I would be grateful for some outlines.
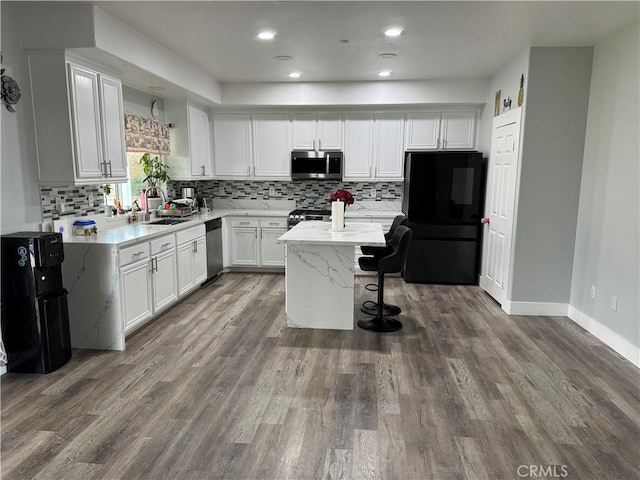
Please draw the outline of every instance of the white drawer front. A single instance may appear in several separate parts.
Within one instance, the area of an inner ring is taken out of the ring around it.
[[[287,228],[287,218],[279,218],[273,217],[275,218],[260,218],[260,226],[270,228],[268,227],[277,228]]]
[[[129,264],[149,257],[149,242],[141,242],[141,243],[129,247],[123,248],[119,251],[120,266],[124,266]]]
[[[151,248],[151,255],[153,255],[175,248],[176,242],[175,235],[171,234],[172,235],[167,235],[157,239],[150,242]]]
[[[230,222],[232,227],[258,227],[259,225],[259,220],[255,218],[231,218]]]
[[[205,235],[206,231],[204,223],[203,224],[183,230],[176,233],[177,244],[181,245]]]

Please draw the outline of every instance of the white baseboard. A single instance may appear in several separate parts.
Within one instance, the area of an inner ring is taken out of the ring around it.
[[[7,371],[7,367],[6,366],[2,366],[1,368],[0,366],[0,376],[4,375]]]
[[[611,348],[635,365],[640,368],[640,349],[628,340],[595,319],[590,317],[569,304],[568,314],[567,316],[572,320]]]
[[[507,314],[514,315],[528,315],[551,316],[567,316],[569,306],[565,303],[528,302],[512,302],[505,300],[502,304],[502,308]]]

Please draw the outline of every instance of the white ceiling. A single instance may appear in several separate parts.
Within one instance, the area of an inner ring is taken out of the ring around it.
[[[639,21],[640,2],[555,2],[415,1],[411,2],[381,1],[330,2],[322,1],[263,1],[259,2],[177,1],[125,1],[119,2],[92,2],[102,9],[190,62],[221,82],[363,81],[380,79],[376,72],[385,69],[394,71],[389,80],[441,79],[490,76],[517,54],[530,46],[590,46],[623,27]],[[401,26],[405,31],[399,38],[387,38],[382,33],[388,26]],[[268,42],[258,40],[255,35],[264,28],[278,32],[275,39]],[[382,53],[395,53],[398,57],[388,61],[377,57]],[[303,72],[299,80],[290,79],[287,74],[293,70]],[[286,63],[274,59],[278,55],[289,55],[294,59]],[[342,39],[350,40],[347,45],[339,44]]]

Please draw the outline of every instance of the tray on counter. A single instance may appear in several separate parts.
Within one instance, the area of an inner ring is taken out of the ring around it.
[[[184,217],[192,215],[196,211],[191,208],[181,208],[177,209],[159,210],[155,212],[158,217]]]

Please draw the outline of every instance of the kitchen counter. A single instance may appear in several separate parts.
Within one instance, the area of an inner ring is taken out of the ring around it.
[[[330,222],[305,221],[300,223],[280,237],[278,241],[286,243],[285,286],[287,325],[294,328],[308,328],[350,330],[354,329],[355,267],[355,245],[385,246],[385,240],[381,223],[347,223],[344,231],[332,232]]]
[[[195,214],[191,216],[182,218],[188,220],[176,225],[152,225],[147,222],[136,222],[110,227],[110,226],[99,228],[98,233],[90,236],[78,236],[70,234],[70,228],[65,229],[62,240],[66,244],[92,244],[115,245],[122,247],[144,240],[149,240],[157,237],[201,224],[209,220],[231,216],[287,217],[290,210],[266,210],[244,209],[222,209],[213,211],[208,214]]]

